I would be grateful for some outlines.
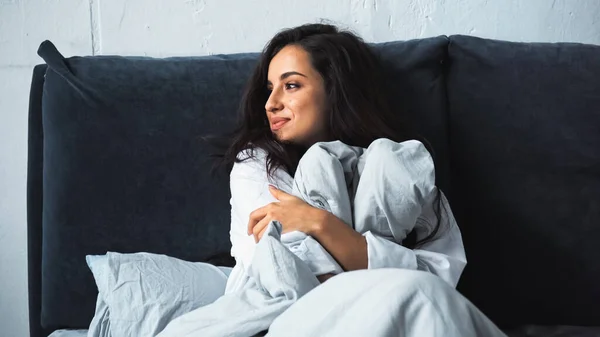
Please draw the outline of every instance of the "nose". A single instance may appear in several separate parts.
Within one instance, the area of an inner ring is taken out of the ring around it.
[[[274,89],[269,96],[265,105],[265,111],[274,113],[279,111],[282,110],[283,106],[280,99],[280,95],[278,90]]]

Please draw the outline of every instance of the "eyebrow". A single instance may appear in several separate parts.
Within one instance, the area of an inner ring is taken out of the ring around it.
[[[283,80],[293,75],[298,75],[307,78],[307,76],[301,73],[294,71],[289,71],[291,72],[286,72],[280,75],[280,80]],[[271,81],[267,81],[268,84],[272,84]]]

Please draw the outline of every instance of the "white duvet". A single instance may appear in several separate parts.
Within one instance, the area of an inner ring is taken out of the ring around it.
[[[315,274],[332,266],[331,259],[315,240],[300,233],[281,234],[281,224],[273,220],[258,244],[252,246],[252,255],[236,256],[238,264],[231,274],[226,293],[215,301],[173,319],[158,337],[251,336],[268,332],[267,336],[457,336],[505,336],[488,319],[454,289],[466,262],[460,233],[443,195],[442,230],[440,238],[414,251],[400,245],[407,234],[415,228],[418,238],[426,236],[431,227],[436,188],[434,184],[433,161],[421,143],[414,141],[399,143],[381,139],[372,143],[368,149],[349,147],[340,142],[316,143],[302,158],[293,181],[293,193],[314,206],[328,210],[368,238],[369,270],[341,273],[320,285]],[[292,247],[300,246],[293,240],[308,242],[322,258],[311,260]]]

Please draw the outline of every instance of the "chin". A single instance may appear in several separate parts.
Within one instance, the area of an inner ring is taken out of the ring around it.
[[[279,142],[283,144],[290,145],[297,145],[297,142],[295,138],[287,135],[282,135],[275,133],[273,133],[275,139]]]
[[[293,144],[297,143],[293,139],[281,137],[276,137],[276,138],[280,143],[285,144]]]
[[[294,137],[290,137],[289,134],[287,134],[281,130],[279,131],[272,132],[274,138],[281,142],[288,142]]]

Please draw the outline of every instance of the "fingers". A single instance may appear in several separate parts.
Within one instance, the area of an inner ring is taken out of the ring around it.
[[[278,200],[280,200],[279,197],[281,191],[272,185],[269,185],[269,190],[272,195]]]
[[[272,219],[268,216],[266,216],[256,224],[256,225],[253,229],[253,233],[256,244],[261,239],[265,232],[268,226]]]
[[[277,200],[282,201],[287,200],[291,200],[295,198],[295,196],[288,194],[272,185],[269,185],[269,190],[270,192]]]
[[[269,208],[270,205],[268,205],[257,209],[251,213],[250,212],[249,220],[247,228],[247,233],[248,235],[253,234],[253,229],[260,220],[261,220],[267,215]]]

